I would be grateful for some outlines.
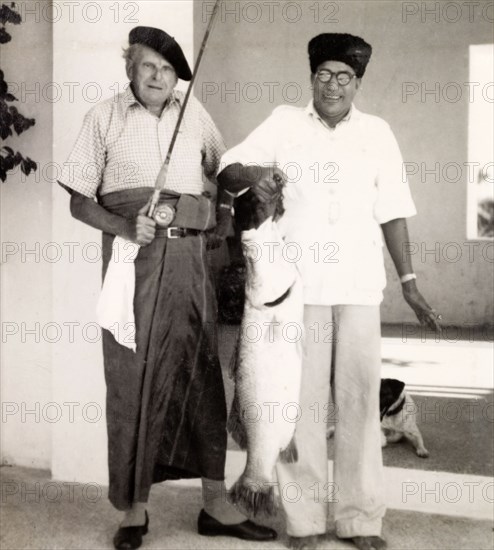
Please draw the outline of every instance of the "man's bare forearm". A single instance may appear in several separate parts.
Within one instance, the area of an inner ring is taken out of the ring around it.
[[[111,213],[93,200],[77,192],[73,191],[71,195],[70,206],[70,210],[73,217],[78,220],[104,232],[126,238],[132,240],[131,229],[131,225],[127,219],[121,216]]]
[[[399,277],[413,273],[413,268],[409,253],[405,253],[405,245],[410,244],[406,218],[398,218],[381,225],[386,244],[397,271]],[[406,301],[413,310],[421,324],[425,325],[434,330],[441,332],[441,327],[439,323],[441,317],[427,302],[419,291],[415,279],[410,279],[402,283],[402,289],[403,295]]]
[[[235,163],[226,167],[217,177],[217,180],[220,187],[231,193],[236,194],[245,189],[250,187],[257,182],[260,176],[260,167],[256,166],[245,166],[239,163]]]
[[[227,210],[232,208],[234,204],[234,200],[235,196],[228,191],[220,186],[218,187],[216,207],[217,212],[221,212],[221,210]]]
[[[287,184],[287,177],[282,171],[273,164],[268,166],[252,165],[243,165],[239,163],[235,163],[226,167],[218,176],[217,180],[220,187],[235,195],[248,188],[251,188],[254,194],[261,203],[270,203],[278,199],[282,191],[282,187]]]
[[[398,218],[381,225],[386,245],[394,264],[399,277],[413,272],[413,269],[410,254],[404,254],[404,245],[409,244],[409,236],[406,219],[404,218]]]

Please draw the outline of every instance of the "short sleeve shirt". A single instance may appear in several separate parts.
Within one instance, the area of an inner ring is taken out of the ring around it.
[[[157,176],[166,157],[184,97],[182,92],[174,91],[172,97],[159,118],[151,113],[138,102],[130,87],[116,97],[102,102],[91,109],[85,117],[82,128],[71,153],[64,166],[60,181],[65,186],[91,198],[112,192],[141,187],[154,187]],[[190,97],[171,158],[166,184],[166,188],[180,193],[201,194],[206,188],[208,180],[214,182],[220,159],[225,147],[220,133],[209,115],[196,98]]]
[[[222,156],[221,167],[236,163],[247,164],[276,165],[288,175],[288,182],[284,192],[285,212],[279,223],[285,242],[285,259],[298,263],[303,278],[305,303],[319,305],[353,304],[362,305],[376,305],[381,303],[386,282],[382,249],[383,243],[380,225],[393,219],[413,216],[416,212],[407,181],[403,173],[403,162],[398,144],[388,124],[378,117],[362,113],[353,106],[347,116],[332,129],[320,118],[311,102],[306,108],[280,106],[241,143]]]

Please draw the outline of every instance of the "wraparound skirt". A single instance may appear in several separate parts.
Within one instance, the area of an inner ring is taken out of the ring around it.
[[[216,301],[206,253],[206,238],[204,234],[169,240],[162,229],[151,244],[140,249],[135,262],[136,280],[134,303],[137,349],[136,353],[117,343],[111,332],[103,330],[103,346],[107,399],[108,456],[110,485],[108,498],[116,508],[122,510],[129,508],[133,502],[147,502],[152,483],[170,479],[202,477],[223,481],[226,452],[226,404],[221,370],[217,350],[216,323]],[[150,197],[152,189],[142,188],[107,194],[98,200],[107,210],[125,217],[134,217]],[[192,228],[201,229],[211,226],[201,196],[193,196],[183,216],[190,219],[195,201],[199,205]],[[111,257],[113,236],[103,233],[103,275]],[[162,194],[162,200],[177,207],[179,194]]]

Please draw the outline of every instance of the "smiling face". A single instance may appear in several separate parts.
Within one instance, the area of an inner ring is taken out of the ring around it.
[[[348,84],[343,86],[338,83],[334,74],[329,82],[323,83],[313,74],[311,80],[313,87],[313,93],[314,107],[319,114],[330,126],[334,127],[348,112],[355,96],[359,88],[361,80],[360,78],[352,78]],[[317,71],[325,70],[333,73],[346,72],[351,75],[355,75],[355,71],[348,65],[342,62],[336,61],[326,61],[319,65]]]
[[[173,66],[162,56],[152,49],[141,45],[128,65],[127,72],[132,84],[132,88],[136,96],[143,105],[145,107],[152,112],[159,115],[164,107],[166,102],[172,93],[178,81],[176,73]]]

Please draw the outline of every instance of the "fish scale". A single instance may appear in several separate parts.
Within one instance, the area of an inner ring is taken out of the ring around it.
[[[276,509],[274,486],[276,485],[274,470],[277,460],[292,462],[297,461],[296,438],[296,415],[288,414],[288,410],[297,410],[300,392],[302,361],[303,317],[303,293],[301,277],[295,263],[287,261],[283,255],[284,241],[275,222],[271,216],[257,228],[242,232],[242,245],[246,266],[245,305],[239,338],[234,356],[233,374],[235,381],[235,393],[227,427],[240,447],[247,450],[246,468],[230,490],[230,500],[238,504],[255,516],[260,513],[272,515]]]

